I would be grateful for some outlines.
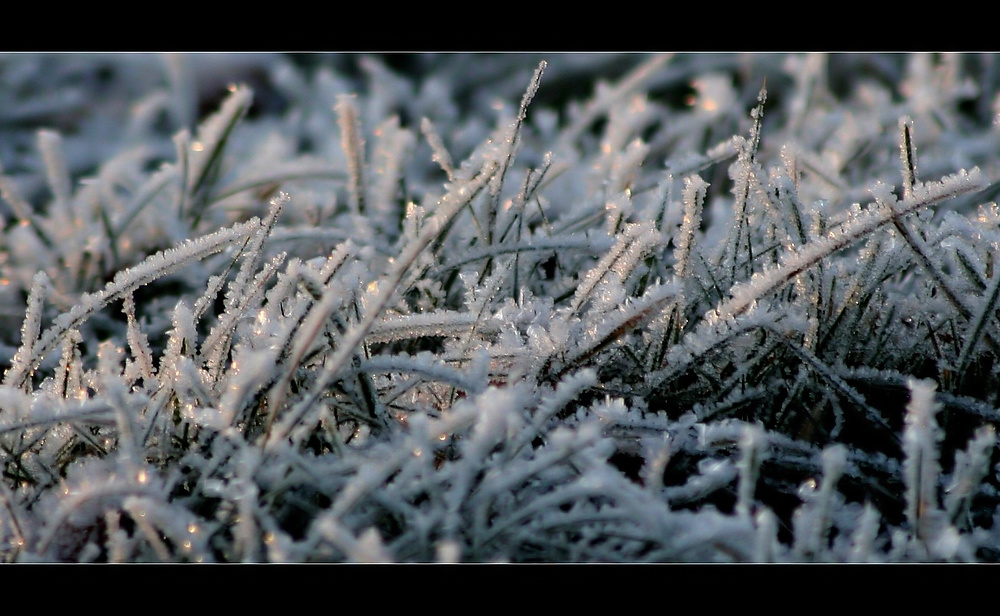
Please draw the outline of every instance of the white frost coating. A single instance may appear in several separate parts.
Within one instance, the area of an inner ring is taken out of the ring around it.
[[[198,334],[192,311],[182,299],[174,307],[172,322],[173,327],[168,333],[167,347],[161,359],[159,375],[163,384],[167,384],[169,372],[177,363],[184,352],[195,353]]]
[[[451,488],[444,495],[446,509],[443,530],[444,537],[452,537],[457,533],[461,525],[460,510],[468,499],[474,476],[486,463],[491,450],[498,444],[514,437],[524,426],[520,416],[525,403],[530,399],[522,395],[521,387],[515,386],[507,388],[489,388],[480,394],[466,400],[466,404],[460,405],[459,410],[472,407],[476,418],[470,438],[460,442],[462,457],[469,461],[456,469]]]
[[[592,269],[587,272],[577,289],[571,307],[572,312],[578,312],[598,285],[607,275],[610,270],[617,272],[621,280],[625,279],[643,258],[663,242],[662,235],[651,221],[643,223],[630,223],[625,226],[614,245],[608,252]]]
[[[847,463],[847,448],[841,444],[835,444],[826,448],[821,455],[824,477],[831,478],[832,483],[827,486],[828,482],[824,482],[824,488],[828,488],[832,492],[834,486],[831,484],[836,482],[843,473]]]
[[[438,382],[446,383],[469,393],[479,393],[483,388],[484,381],[475,378],[455,368],[428,352],[423,352],[413,356],[389,355],[378,355],[362,361],[358,371],[374,373],[396,372],[415,376]]]
[[[454,181],[454,167],[452,159],[434,125],[426,116],[421,119],[421,131],[433,151],[432,160],[438,164],[445,172],[449,181]]]
[[[435,546],[435,552],[436,556],[435,561],[442,564],[456,564],[460,562],[462,553],[461,544],[453,540],[441,540]]]
[[[135,305],[133,296],[129,294],[124,297],[124,310],[127,320],[127,329],[126,338],[133,356],[140,367],[142,377],[148,382],[152,380],[155,374],[152,355],[146,335],[142,330],[135,316]]]
[[[233,318],[233,313],[238,312],[245,307],[256,286],[249,283],[260,275],[259,268],[263,258],[262,250],[266,241],[277,222],[281,212],[290,200],[287,193],[281,192],[270,199],[270,205],[267,215],[251,232],[248,240],[241,253],[241,264],[236,279],[228,286],[224,299],[224,305],[225,315],[222,320]]]
[[[381,540],[381,536],[376,528],[371,527],[364,531],[353,546],[353,548],[348,554],[349,559],[355,562],[362,563],[387,563],[392,562],[391,556]]]
[[[740,440],[741,457],[738,466],[740,476],[736,508],[738,515],[749,516],[751,512],[761,463],[766,454],[768,444],[767,435],[758,425],[748,424],[744,428]]]
[[[770,508],[763,508],[755,515],[756,533],[753,562],[763,563],[776,562],[778,553],[780,553],[781,547],[777,537],[779,520]]]
[[[98,371],[99,377],[102,381],[120,378],[122,374],[122,363],[124,360],[124,350],[112,341],[106,340],[101,343],[98,348]]]
[[[873,555],[880,523],[880,516],[878,512],[870,502],[866,502],[856,527],[851,536],[848,558],[849,562],[870,562],[874,560]]]
[[[991,424],[979,428],[969,442],[966,450],[956,452],[954,472],[945,493],[944,504],[948,519],[959,524],[959,516],[966,515],[976,490],[989,470],[993,450],[996,445],[996,431]]]
[[[271,374],[277,362],[279,349],[253,349],[240,345],[234,354],[233,368],[228,371],[220,389],[222,393],[219,400],[220,415],[224,418],[222,426],[232,425],[250,395],[254,394],[267,384],[261,375]]]
[[[650,149],[649,145],[645,144],[641,139],[635,139],[626,147],[624,152],[615,155],[610,169],[610,176],[608,180],[608,188],[613,191],[623,191],[628,194],[636,176]]]
[[[20,420],[28,417],[31,413],[31,408],[33,399],[31,395],[20,389],[4,385],[0,385],[0,413],[8,423],[13,419]]]
[[[441,310],[436,312],[386,316],[382,321],[374,325],[366,339],[371,342],[384,342],[434,336],[456,336],[464,333],[474,327],[485,333],[498,333],[499,324],[483,319],[477,315],[462,311]]]
[[[400,126],[399,117],[394,115],[381,123],[375,130],[376,138],[371,156],[374,176],[371,180],[370,197],[373,213],[381,220],[394,220],[399,215],[396,211],[395,196],[403,176],[405,159],[414,146],[416,140],[412,132]]]
[[[903,465],[903,476],[906,487],[906,517],[919,534],[928,532],[926,519],[938,509],[937,494],[937,484],[940,471],[938,442],[943,438],[934,415],[943,407],[935,398],[936,384],[932,381],[909,378],[906,383],[910,391],[910,400],[907,406],[903,439],[903,447],[905,458]]]
[[[426,222],[419,235],[408,244],[380,282],[377,294],[366,307],[363,319],[346,333],[335,353],[326,359],[323,372],[314,385],[312,396],[318,396],[354,354],[358,346],[371,330],[385,307],[396,293],[398,286],[419,256],[434,239],[445,222],[449,221],[468,203],[468,199],[482,190],[496,171],[496,161],[486,160],[478,176],[467,182],[455,182],[451,191],[441,199],[434,216]],[[294,426],[315,400],[309,399],[301,403],[296,414],[289,418],[288,427]],[[271,442],[284,437],[283,430],[272,434]]]
[[[716,319],[740,314],[745,311],[757,300],[779,289],[823,259],[846,247],[855,243],[892,221],[894,216],[902,216],[938,202],[986,188],[987,183],[978,168],[944,177],[940,182],[917,185],[914,189],[912,198],[898,202],[895,208],[871,208],[853,216],[839,229],[830,232],[827,237],[814,240],[783,257],[776,268],[755,276],[749,281],[737,284],[731,289],[730,298],[720,304],[711,318]]]
[[[75,228],[48,194],[45,166],[17,161],[10,182],[0,176],[4,237],[0,239],[0,353],[23,378],[0,389],[0,440],[9,451],[0,498],[0,556],[22,560],[353,560],[770,561],[860,561],[991,558],[1000,533],[990,528],[994,435],[983,431],[960,452],[951,433],[938,458],[956,461],[913,527],[903,513],[905,492],[891,493],[903,473],[902,430],[881,421],[876,408],[904,389],[912,366],[938,371],[939,389],[929,399],[948,408],[949,428],[1000,421],[987,390],[962,385],[997,368],[976,358],[997,345],[993,321],[1000,215],[991,204],[976,219],[974,194],[904,215],[918,245],[893,225],[896,212],[915,203],[916,174],[903,158],[901,198],[885,183],[865,193],[868,181],[900,182],[895,119],[904,109],[928,130],[920,171],[929,178],[992,159],[998,134],[976,136],[955,114],[989,120],[988,100],[973,107],[943,91],[937,105],[914,110],[906,85],[888,84],[905,66],[889,61],[880,84],[858,83],[851,97],[830,96],[827,82],[854,65],[810,55],[798,79],[781,80],[764,125],[706,152],[742,120],[741,57],[687,55],[646,75],[649,88],[616,96],[616,86],[595,85],[597,107],[532,111],[518,131],[515,84],[533,68],[507,58],[427,55],[404,60],[425,77],[418,86],[375,58],[360,58],[360,83],[320,57],[304,73],[286,58],[253,78],[277,85],[237,130],[230,112],[213,142],[164,134],[162,92],[138,100],[122,146],[99,105],[46,107],[36,88],[0,87],[0,120],[22,131],[21,118],[59,118],[71,176],[94,169],[94,178],[65,189]],[[275,228],[293,260],[283,271],[267,221],[231,241],[224,254],[156,279],[168,262],[150,258],[153,285],[123,274],[112,291],[87,294],[158,249],[252,215],[279,183],[297,197]],[[367,79],[356,99],[359,172],[349,181],[332,103]],[[404,153],[401,124],[432,117],[441,144]],[[592,65],[624,67],[623,58],[565,56],[549,64],[557,83]],[[725,92],[682,103],[650,94],[706,77]],[[954,79],[968,67],[937,56],[920,68],[920,88]],[[127,491],[98,490],[104,477],[142,483],[147,479],[179,488],[137,498]],[[43,86],[56,77],[19,57],[4,58],[3,83],[22,73]],[[740,216],[727,272],[717,262],[736,211]],[[736,154],[737,197],[715,185]],[[649,249],[631,233],[644,223],[667,235]],[[52,351],[35,363],[54,317],[63,312]],[[806,478],[801,516],[790,526],[796,483]],[[850,476],[840,487],[873,496],[867,506],[834,488],[839,473]],[[367,199],[366,214],[355,217],[346,201],[349,190]],[[101,101],[117,101],[118,78],[102,81]],[[15,179],[36,200],[10,202]],[[736,502],[736,511],[713,508],[723,490]],[[777,70],[776,58],[754,57],[754,66]],[[677,293],[655,297],[673,277]],[[775,430],[758,439],[748,423]],[[884,437],[888,455],[867,451]],[[543,153],[561,144],[555,165]],[[816,445],[843,441],[847,450]]]
[[[365,207],[365,180],[363,176],[365,143],[361,135],[360,121],[355,108],[354,97],[349,95],[340,95],[338,99],[335,108],[338,118],[338,123],[341,133],[341,146],[346,157],[348,184],[348,204],[353,214],[359,214],[363,212]]]
[[[62,138],[58,132],[47,130],[41,130],[38,134],[38,144],[43,156],[49,186],[54,196],[57,210],[65,217],[63,224],[69,224],[72,219],[68,209],[72,193],[71,181],[63,149]]]
[[[744,333],[758,329],[767,329],[783,336],[789,336],[806,331],[809,323],[798,314],[772,310],[766,303],[755,306],[738,317],[716,318],[714,311],[710,311],[694,330],[687,333],[680,343],[672,346],[663,360],[663,368],[648,373],[645,377],[646,383],[654,389],[668,379],[679,374],[699,357]]]
[[[618,272],[613,269],[608,272],[604,278],[596,287],[591,295],[592,304],[591,311],[596,314],[603,314],[624,304],[628,296],[624,285],[624,281]]]
[[[825,449],[821,455],[823,476],[819,489],[808,493],[805,504],[794,513],[795,541],[794,550],[801,556],[810,556],[825,552],[828,533],[833,522],[833,515],[839,504],[836,486],[847,464],[847,449],[841,444],[835,444]]]
[[[677,296],[679,285],[672,279],[669,283],[652,286],[642,297],[629,302],[617,310],[605,314],[601,321],[592,327],[588,327],[588,332],[568,355],[564,370],[574,366],[592,356],[607,346],[655,317],[669,301]]]
[[[210,166],[217,163],[218,150],[223,146],[235,124],[240,120],[250,107],[253,97],[252,91],[245,87],[238,87],[231,90],[229,95],[222,104],[219,110],[198,127],[197,141],[200,145],[189,154],[189,190],[197,190],[205,178]]]
[[[869,191],[874,199],[878,202],[889,206],[893,206],[897,200],[893,191],[895,187],[892,185],[877,180],[870,188]]]
[[[325,289],[321,298],[309,307],[309,312],[301,320],[298,334],[294,339],[287,359],[281,369],[282,375],[270,390],[268,396],[269,415],[268,424],[270,425],[283,405],[288,385],[309,350],[322,342],[322,332],[327,326],[331,314],[343,304],[345,297],[338,285],[330,285]]]
[[[39,335],[43,304],[44,300],[50,289],[50,282],[48,277],[42,270],[35,274],[27,302],[27,308],[21,331],[21,345],[12,360],[11,366],[8,371],[23,371],[31,369],[26,364],[31,358]]]
[[[591,369],[584,369],[578,372],[563,378],[557,385],[555,391],[545,396],[534,412],[530,426],[513,439],[511,450],[516,453],[526,446],[534,438],[543,433],[544,428],[554,415],[564,408],[585,390],[597,384],[597,373]]]
[[[692,248],[695,233],[700,229],[702,218],[702,212],[706,191],[709,185],[699,175],[695,174],[684,178],[684,187],[682,195],[684,210],[683,220],[679,230],[674,253],[676,274],[679,278],[687,275],[689,267],[688,261]]]
[[[207,358],[207,367],[213,379],[217,378],[223,362],[230,348],[238,320],[248,312],[252,312],[260,303],[264,295],[264,285],[274,276],[279,266],[284,262],[285,253],[280,253],[276,255],[253,276],[252,280],[239,290],[239,294],[230,307],[219,317],[219,321],[206,338],[202,346],[201,354]],[[237,277],[237,283],[241,278]]]
[[[475,458],[485,457],[495,444],[506,440],[515,434],[521,426],[519,411],[524,400],[518,396],[520,392],[515,388],[491,388],[475,397],[478,414],[478,418],[473,430],[472,438],[463,443],[462,452]]]
[[[75,307],[56,318],[52,326],[42,334],[32,353],[31,359],[18,369],[10,369],[4,377],[4,384],[20,384],[30,371],[34,370],[46,354],[58,346],[65,334],[87,319],[93,312],[113,301],[133,292],[140,287],[175,271],[188,263],[221,251],[236,241],[244,238],[260,224],[256,218],[184,243],[177,247],[156,253],[139,264],[117,273],[112,281],[106,284],[103,290],[84,295]]]

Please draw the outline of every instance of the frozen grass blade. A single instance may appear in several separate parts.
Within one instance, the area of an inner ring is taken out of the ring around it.
[[[945,491],[944,508],[951,523],[963,528],[968,528],[973,524],[969,518],[972,500],[977,489],[988,473],[993,451],[996,445],[996,437],[995,428],[991,425],[985,425],[978,429],[968,444],[966,450],[956,453],[955,469],[950,482]]]
[[[38,341],[41,325],[43,305],[50,283],[47,275],[43,272],[37,272],[34,277],[32,286],[28,296],[26,312],[21,331],[21,345],[14,357],[8,372],[20,373],[31,369],[28,364],[34,354],[34,349]]]
[[[739,484],[736,508],[737,515],[747,516],[751,514],[762,460],[766,455],[767,443],[766,436],[758,426],[747,425],[740,443],[742,455],[738,465],[740,473]]]
[[[708,184],[699,176],[695,174],[684,179],[683,201],[684,207],[684,216],[675,244],[674,258],[675,262],[674,269],[677,276],[682,278],[688,275],[690,268],[690,256],[694,247],[695,233],[699,230],[702,220],[702,212]]]
[[[973,353],[978,342],[987,336],[986,327],[990,320],[995,316],[998,301],[1000,301],[1000,273],[994,272],[993,278],[968,326],[967,332],[963,340],[962,347],[957,363],[956,370],[963,382],[966,378]]]
[[[637,224],[628,224],[618,236],[615,244],[593,269],[587,272],[577,289],[570,307],[572,313],[580,313],[582,308],[602,282],[612,277],[612,286],[624,284],[640,261],[662,243],[662,239],[652,223],[639,223]]]
[[[38,146],[41,151],[45,165],[49,187],[54,197],[54,211],[58,212],[64,224],[69,224],[74,220],[70,210],[70,203],[72,196],[72,183],[63,151],[62,137],[56,132],[48,130],[43,130],[38,132]]]
[[[31,354],[24,363],[7,371],[4,378],[4,385],[21,386],[48,353],[57,347],[68,332],[79,326],[95,312],[110,303],[132,293],[140,287],[169,274],[192,262],[222,251],[234,243],[247,237],[259,224],[256,218],[246,223],[242,223],[155,254],[136,266],[120,272],[100,291],[83,296],[78,304],[69,311],[57,317],[53,325],[41,335]]]
[[[426,224],[417,237],[406,247],[393,266],[379,282],[377,293],[366,309],[364,317],[342,337],[334,354],[326,359],[324,368],[307,399],[299,403],[293,411],[290,420],[280,432],[275,434],[268,433],[267,442],[274,442],[285,437],[287,433],[309,409],[330,381],[335,378],[380,317],[384,308],[398,291],[398,286],[419,256],[438,236],[440,230],[446,226],[491,179],[496,169],[496,163],[488,160],[478,175],[468,182],[460,182],[440,201],[434,218]]]
[[[432,160],[438,164],[446,174],[449,181],[454,181],[454,169],[451,157],[446,148],[439,134],[430,119],[424,117],[421,121],[421,131],[424,135],[433,152]]]
[[[606,348],[649,321],[662,311],[665,306],[677,296],[677,284],[664,284],[649,289],[645,295],[631,302],[611,317],[606,319],[594,333],[588,336],[574,349],[567,353],[562,365],[550,377],[558,380],[569,371],[578,369],[592,358]],[[549,370],[555,357],[550,356],[543,365],[543,378],[550,378]]]
[[[829,540],[828,535],[833,522],[837,494],[836,486],[841,477],[848,462],[847,449],[841,445],[834,445],[825,449],[822,454],[823,479],[817,493],[810,494],[809,499],[796,513],[795,524],[796,539],[794,550],[801,557],[812,557],[827,550],[826,544]]]
[[[733,287],[730,298],[717,307],[713,313],[721,317],[740,314],[745,311],[756,301],[778,290],[798,276],[829,256],[865,238],[898,217],[940,202],[983,189],[987,185],[978,168],[967,172],[963,170],[938,182],[927,184],[915,190],[912,198],[901,201],[896,208],[870,208],[852,219],[839,230],[831,232],[828,237],[815,240],[781,260],[779,266],[761,274],[756,274],[748,281],[739,283]]]
[[[190,144],[190,149],[194,152],[190,155],[188,171],[181,176],[185,178],[185,195],[189,195],[188,206],[182,211],[183,215],[190,218],[192,227],[197,226],[205,210],[214,200],[212,193],[222,173],[222,161],[225,149],[233,130],[246,114],[251,104],[253,97],[252,91],[245,87],[233,87],[217,113],[200,125],[198,130],[197,141]]]
[[[935,415],[941,408],[934,395],[935,386],[932,382],[910,379],[907,383],[911,397],[907,406],[906,423],[903,444],[905,454],[904,469],[904,479],[906,486],[906,517],[920,541],[932,541],[930,522],[938,508],[939,444],[942,437]]]
[[[360,124],[352,97],[342,96],[337,100],[336,108],[341,135],[341,146],[346,156],[347,162],[348,194],[348,205],[352,213],[359,215],[364,213],[366,208],[366,185],[363,173],[365,158],[364,149],[365,145],[361,135]]]

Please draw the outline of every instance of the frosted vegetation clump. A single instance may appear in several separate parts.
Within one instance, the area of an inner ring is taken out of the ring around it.
[[[990,54],[554,54],[532,54],[11,54],[0,56],[0,561],[13,562],[994,562],[1000,560],[1000,480],[995,426],[1000,420],[999,62]]]

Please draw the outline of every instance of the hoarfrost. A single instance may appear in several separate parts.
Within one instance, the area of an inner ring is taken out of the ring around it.
[[[195,125],[204,95],[192,57],[168,55],[168,91],[127,58],[0,56],[2,131],[0,282],[4,293],[2,351],[9,360],[0,394],[0,560],[476,562],[495,561],[967,561],[997,559],[995,476],[997,375],[1000,220],[994,198],[994,112],[969,98],[998,80],[994,63],[952,55],[794,54],[536,55],[271,56],[240,64],[251,85],[229,87],[214,112]],[[757,92],[742,89],[763,74],[778,75]]]

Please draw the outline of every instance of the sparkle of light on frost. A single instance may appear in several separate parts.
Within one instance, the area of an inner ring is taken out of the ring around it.
[[[148,480],[148,476],[145,469],[141,469],[138,474],[138,482],[141,484],[145,484]]]
[[[706,98],[701,101],[699,106],[703,109],[707,111],[714,111],[718,109],[718,104],[714,99]],[[693,100],[691,104],[696,104]]]
[[[199,528],[196,524],[192,523],[190,523],[187,527],[187,532],[191,534],[195,534],[198,532]]]
[[[189,541],[184,541],[183,544],[182,544],[185,550],[190,550],[192,547],[192,543]]]
[[[273,532],[268,532],[263,536],[263,541],[264,543],[269,545],[275,542],[276,538],[276,537]]]
[[[437,437],[439,441],[444,441],[446,440],[448,435],[446,433],[442,433]]]
[[[377,280],[371,282],[367,285],[366,290],[371,294],[377,294],[379,285]]]
[[[196,152],[200,152],[204,150],[204,144],[200,143],[202,142],[193,142],[191,146],[192,150]]]
[[[421,457],[423,452],[421,448],[415,448],[413,451],[413,455],[418,458]]]

